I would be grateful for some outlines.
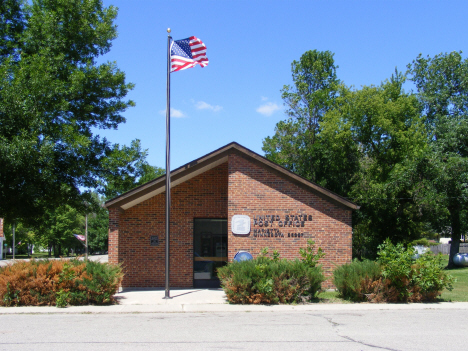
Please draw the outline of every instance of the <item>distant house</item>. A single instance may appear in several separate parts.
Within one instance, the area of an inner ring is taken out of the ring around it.
[[[231,143],[223,147],[184,165],[171,172],[171,192],[170,283],[172,287],[191,287],[216,286],[219,282],[216,277],[216,268],[232,261],[237,252],[248,251],[253,257],[258,256],[262,248],[268,247],[271,252],[277,249],[282,258],[293,259],[299,257],[299,249],[306,247],[308,239],[312,239],[327,255],[321,260],[326,274],[330,276],[334,267],[352,261],[352,237],[351,218],[352,210],[359,209],[357,205],[301,177],[236,143]],[[123,264],[125,275],[122,285],[126,287],[164,287],[165,278],[165,175],[106,202],[106,206],[109,211],[109,262]]]

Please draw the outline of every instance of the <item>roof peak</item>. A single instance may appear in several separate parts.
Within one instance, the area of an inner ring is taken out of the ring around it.
[[[312,182],[271,161],[264,157],[234,141],[233,141],[203,156],[181,166],[171,172],[171,187],[175,186],[195,176],[226,162],[231,151],[235,150],[241,154],[253,159],[272,169],[293,181],[298,183],[321,195],[333,200],[351,209],[359,209],[359,206],[335,193]],[[160,193],[165,191],[165,182],[166,176],[163,175],[155,179],[137,187],[106,202],[105,207],[110,208],[117,207],[124,210]]]

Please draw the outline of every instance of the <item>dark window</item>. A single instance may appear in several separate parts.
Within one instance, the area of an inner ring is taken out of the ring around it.
[[[227,263],[228,250],[227,243],[227,219],[194,219],[194,285],[202,286],[204,281],[207,287],[215,286],[219,286],[219,281],[217,277],[217,268],[223,266]]]

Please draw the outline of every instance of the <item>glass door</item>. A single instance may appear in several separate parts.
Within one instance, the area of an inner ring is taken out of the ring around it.
[[[194,219],[194,287],[219,287],[219,280],[217,277],[217,268],[227,264],[227,219]]]

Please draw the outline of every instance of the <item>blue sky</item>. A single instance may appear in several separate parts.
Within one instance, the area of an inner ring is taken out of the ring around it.
[[[127,81],[134,83],[136,88],[127,96],[136,102],[136,106],[124,112],[127,122],[114,131],[98,131],[112,142],[129,145],[132,139],[141,139],[143,148],[148,149],[148,160],[151,165],[165,168],[165,129],[167,34],[166,29],[170,26],[174,40],[197,36],[206,44],[210,64],[204,68],[197,67],[171,74],[171,107],[175,109],[171,119],[171,170],[234,141],[262,155],[262,142],[265,137],[273,135],[276,122],[286,119],[280,91],[284,84],[291,84],[291,63],[308,50],[328,50],[334,53],[338,76],[345,84],[360,87],[364,85],[377,85],[391,76],[396,67],[401,71],[420,54],[433,56],[442,52],[466,50],[468,34],[467,18],[468,1],[281,1],[277,0],[263,1],[202,1],[104,0],[106,6],[113,5],[119,8],[117,22],[119,35],[111,49],[102,59],[117,62],[118,67],[126,73]]]

